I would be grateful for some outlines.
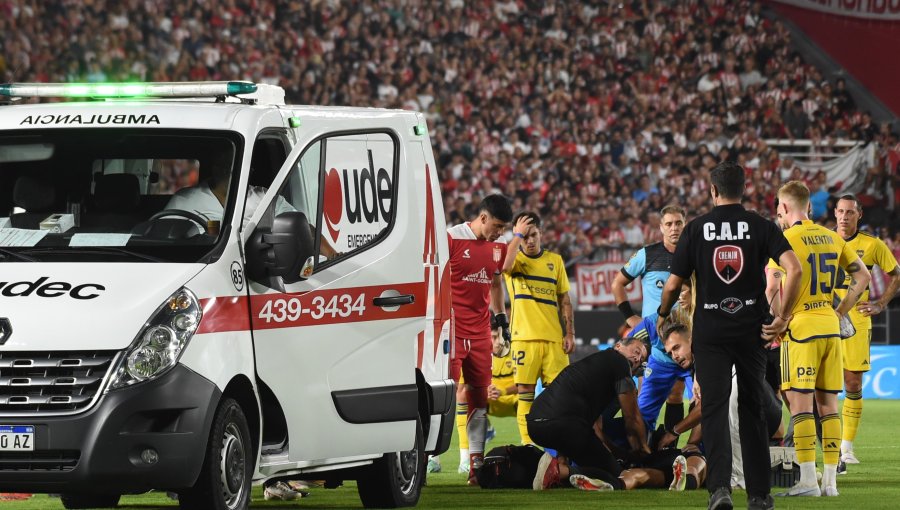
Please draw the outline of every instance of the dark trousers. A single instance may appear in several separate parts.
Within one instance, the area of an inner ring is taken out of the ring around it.
[[[539,445],[546,448],[551,448],[575,462],[587,475],[594,468],[616,477],[620,474],[622,469],[612,454],[600,440],[593,431],[592,424],[582,419],[563,417],[551,419],[538,419],[532,420],[529,415],[527,423],[529,436]],[[608,477],[593,475],[604,480]]]
[[[770,458],[768,446],[765,413],[764,391],[766,367],[766,355],[758,333],[740,338],[712,338],[695,331],[692,349],[695,357],[696,377],[700,384],[702,399],[702,423],[703,439],[708,467],[707,487],[711,493],[721,487],[730,487],[732,455],[729,422],[729,401],[731,390],[732,364],[736,370],[738,389],[738,406],[741,444],[748,495],[764,496],[770,493]]]

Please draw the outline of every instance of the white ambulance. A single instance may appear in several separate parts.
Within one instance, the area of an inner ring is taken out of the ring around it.
[[[243,82],[127,84],[0,84],[0,492],[59,492],[66,508],[113,507],[121,495],[157,489],[177,492],[182,509],[247,509],[253,484],[294,479],[325,480],[328,486],[355,479],[365,507],[415,506],[422,488],[426,454],[446,451],[452,431],[454,391],[448,372],[451,322],[446,228],[432,150],[422,114],[381,109],[285,105],[282,88]]]

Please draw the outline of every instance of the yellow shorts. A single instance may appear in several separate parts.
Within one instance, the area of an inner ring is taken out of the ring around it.
[[[787,333],[785,337],[793,341],[799,341],[803,342],[814,339],[831,337],[835,338],[839,338],[840,327],[839,320],[836,314],[829,309],[826,313],[798,313],[791,321]]]
[[[816,390],[837,393],[843,390],[843,369],[841,361],[841,340],[837,337],[812,339],[802,342],[790,340],[781,343],[782,384],[781,389],[786,391],[791,390],[802,392],[812,392]]]
[[[540,376],[543,385],[550,384],[555,378],[569,363],[568,356],[563,350],[562,343],[539,340],[531,340],[529,341],[513,341],[511,345],[512,353],[516,368],[514,379],[516,384],[535,385]]]
[[[870,345],[872,333],[871,328],[863,328],[857,327],[857,331],[855,335],[842,341],[843,363],[844,370],[859,372],[868,372],[870,369]]]

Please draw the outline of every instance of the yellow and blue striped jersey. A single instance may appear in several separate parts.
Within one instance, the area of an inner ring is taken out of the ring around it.
[[[511,353],[506,356],[501,358],[500,357],[492,356],[492,383],[496,385],[494,381],[498,380],[503,381],[507,379],[511,381],[515,373],[515,365]]]
[[[876,265],[887,274],[893,271],[898,265],[896,259],[891,251],[882,240],[865,232],[858,231],[855,235],[846,240],[847,246],[857,254],[870,271]],[[865,316],[854,306],[848,314],[856,329],[871,329],[872,322],[871,317]],[[839,274],[838,282],[835,287],[835,293],[842,298],[846,296],[847,290],[851,280],[850,275],[841,270]],[[860,297],[860,301],[869,301],[869,295],[868,287]]]
[[[517,254],[511,272],[505,278],[512,309],[511,318],[511,330],[512,340],[540,340],[562,342],[563,334],[559,308],[559,297],[569,291],[569,282],[562,258],[558,254],[543,250],[539,255],[531,257],[520,250]]]

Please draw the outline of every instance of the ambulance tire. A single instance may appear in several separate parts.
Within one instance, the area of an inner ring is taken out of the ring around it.
[[[254,464],[252,440],[246,418],[239,404],[233,398],[226,398],[220,403],[215,415],[203,466],[197,481],[192,488],[179,492],[180,509],[203,510],[241,510],[249,508],[251,485]]]
[[[416,425],[416,436],[413,449],[408,451],[388,453],[368,467],[363,474],[357,481],[359,496],[365,508],[387,508],[410,507],[417,504],[425,478],[426,471],[426,458],[424,448],[424,438],[421,420],[417,418]]]
[[[81,509],[104,508],[117,508],[121,496],[117,494],[97,494],[65,493],[60,495],[61,501],[65,509]]]

